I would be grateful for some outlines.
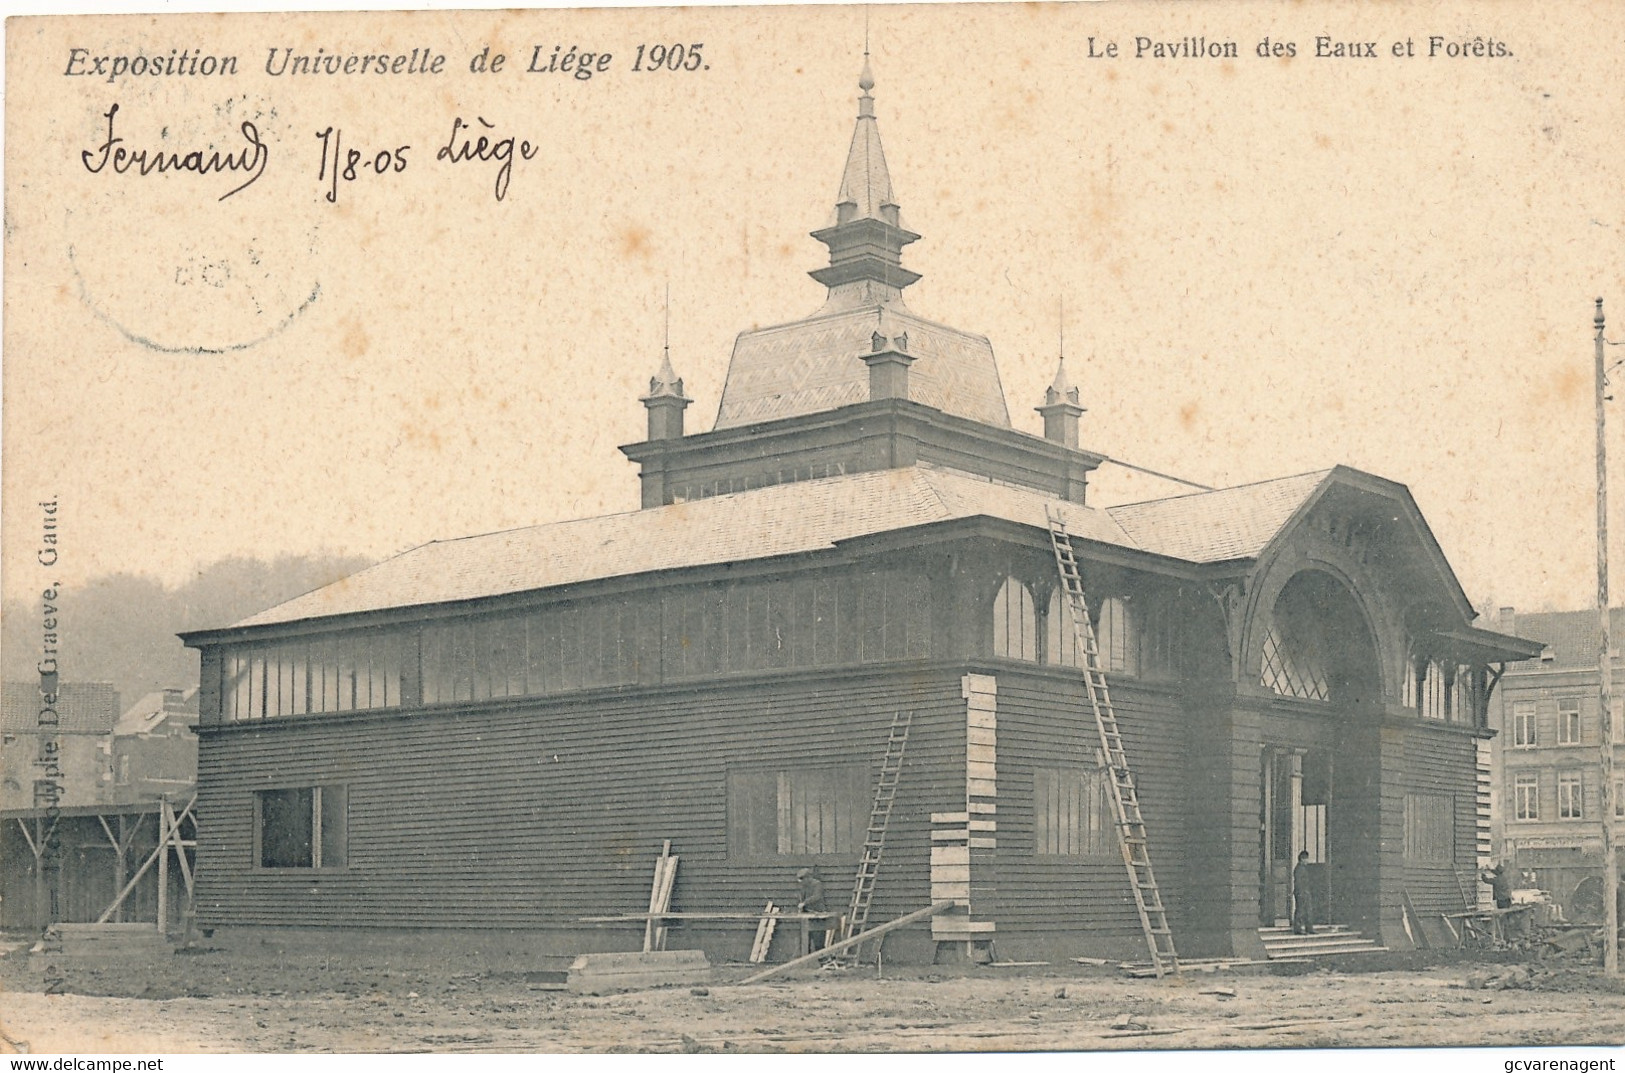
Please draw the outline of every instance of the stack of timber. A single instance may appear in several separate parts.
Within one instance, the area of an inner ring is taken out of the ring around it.
[[[41,952],[71,956],[138,957],[171,953],[171,948],[166,938],[153,923],[54,924],[48,929],[41,943]]]
[[[750,963],[759,964],[764,962],[776,930],[777,921],[776,908],[773,902],[769,901],[765,906],[757,930],[749,959]]]
[[[656,861],[652,885],[649,909],[651,916],[647,923],[643,948],[644,952],[663,951],[666,945],[667,931],[664,921],[659,915],[669,911],[679,858],[671,855],[671,842],[668,838],[663,843],[661,854]]]
[[[672,985],[697,984],[709,982],[711,968],[703,952],[695,950],[588,954],[576,958],[569,968],[567,984],[569,990],[576,993],[595,994]]]

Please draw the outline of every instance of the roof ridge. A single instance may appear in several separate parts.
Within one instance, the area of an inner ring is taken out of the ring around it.
[[[1305,471],[1300,473],[1271,478],[1267,478],[1209,490],[1189,492],[1120,504],[1102,508],[1109,513],[1114,510],[1212,495],[1258,487],[1263,485],[1286,482],[1312,476],[1326,477],[1339,467],[1333,466],[1324,469]]]

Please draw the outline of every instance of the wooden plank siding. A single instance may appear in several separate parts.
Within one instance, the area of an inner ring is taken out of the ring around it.
[[[1438,926],[1438,914],[1463,911],[1463,885],[1473,900],[1477,898],[1477,802],[1476,737],[1460,730],[1422,722],[1408,729],[1405,744],[1405,762],[1400,783],[1404,792],[1452,797],[1453,864],[1424,862],[1408,859],[1404,860],[1404,884],[1415,907],[1422,917],[1430,938],[1439,941],[1446,938]]]
[[[832,912],[844,908],[860,847],[841,857],[729,857],[728,773],[730,765],[787,769],[859,762],[877,776],[893,714],[904,707],[916,713],[871,918],[880,921],[918,907],[929,895],[930,813],[964,807],[965,721],[959,667],[922,663],[734,680],[690,687],[632,687],[423,711],[363,712],[201,729],[199,919],[204,926],[247,925],[526,928],[572,927],[582,915],[637,911],[647,905],[652,862],[666,837],[682,860],[673,901],[675,909],[756,911],[767,898],[794,903],[796,867],[814,863],[824,876]],[[334,870],[257,868],[254,840],[255,790],[342,783],[349,793],[347,864]],[[739,928],[739,958],[749,951],[750,928]],[[673,929],[674,947],[694,930]]]
[[[996,914],[1000,945],[1014,951],[1021,937],[1065,935],[1078,952],[1105,951],[1132,956],[1145,953],[1143,936],[1113,830],[1101,851],[1086,855],[1045,855],[1037,853],[1033,769],[1096,769],[1099,737],[1078,672],[998,666],[999,713],[998,736],[999,789]],[[1179,699],[1169,690],[1143,686],[1126,677],[1113,678],[1112,693],[1126,750],[1137,781],[1157,875],[1177,938],[1183,920],[1179,911],[1185,844],[1185,745]]]

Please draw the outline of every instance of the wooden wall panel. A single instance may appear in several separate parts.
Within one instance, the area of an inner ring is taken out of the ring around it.
[[[998,927],[1000,936],[1060,931],[1086,934],[1082,943],[1104,949],[1143,949],[1143,937],[1124,868],[1114,840],[1097,856],[1048,856],[1035,853],[1034,767],[1094,769],[1099,740],[1081,679],[1062,672],[1049,673],[999,667],[999,754]],[[1112,680],[1112,693],[1126,750],[1137,781],[1156,871],[1177,937],[1184,894],[1180,880],[1185,854],[1185,748],[1179,699],[1169,691],[1143,688],[1124,676]]]
[[[1405,766],[1401,784],[1405,792],[1452,795],[1453,801],[1454,841],[1454,865],[1405,861],[1404,884],[1417,911],[1430,925],[1435,924],[1439,913],[1462,912],[1464,896],[1477,900],[1477,809],[1476,738],[1460,731],[1431,724],[1419,724],[1408,732],[1405,744]]]
[[[857,760],[878,771],[893,713],[912,708],[915,718],[871,918],[876,922],[920,907],[929,895],[929,813],[964,806],[965,719],[957,669],[868,669],[685,689],[626,689],[562,699],[535,699],[418,713],[358,713],[344,718],[310,718],[204,730],[200,751],[200,924],[408,927],[532,927],[569,925],[579,917],[646,908],[652,865],[665,837],[682,858],[673,903],[678,909],[755,911],[768,899],[794,904],[798,858],[730,858],[727,816],[728,765],[807,767]],[[349,787],[348,867],[334,872],[257,869],[253,853],[254,790],[335,783]],[[857,859],[819,861],[832,910],[845,905]]]

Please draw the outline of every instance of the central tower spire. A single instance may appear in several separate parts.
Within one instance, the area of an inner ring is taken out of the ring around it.
[[[921,236],[903,228],[893,193],[876,120],[871,92],[875,84],[866,50],[859,82],[860,94],[857,121],[841,183],[833,225],[811,234],[830,249],[830,265],[810,272],[811,277],[830,288],[829,305],[837,308],[890,302],[900,298],[902,290],[919,279],[919,275],[901,267],[901,249]]]

